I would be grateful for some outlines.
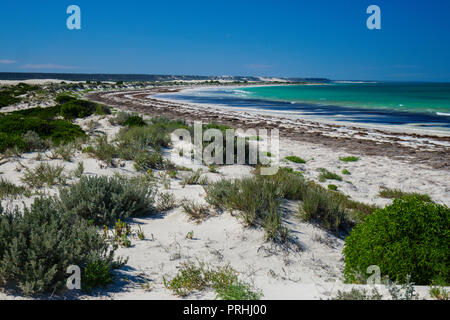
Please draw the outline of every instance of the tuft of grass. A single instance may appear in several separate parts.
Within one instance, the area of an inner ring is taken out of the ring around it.
[[[360,158],[355,156],[348,156],[344,157],[340,157],[339,160],[343,162],[354,162],[359,161]]]
[[[262,292],[254,290],[250,284],[240,281],[236,271],[228,265],[222,267],[210,268],[200,261],[199,266],[192,263],[186,263],[181,265],[178,273],[173,279],[169,280],[163,279],[164,284],[168,289],[173,291],[177,296],[184,297],[196,291],[200,291],[208,289],[214,289],[216,293],[216,299],[231,300],[259,300],[262,296]]]
[[[288,156],[286,157],[285,158],[285,159],[291,162],[302,164],[306,163],[307,162],[303,159],[297,156]]]
[[[343,169],[342,172],[342,174],[347,175],[351,175],[351,174],[347,169]]]
[[[337,191],[338,190],[338,186],[337,186],[333,184],[329,184],[328,186],[328,190]]]
[[[186,175],[183,179],[181,183],[181,184],[184,188],[186,185],[195,185],[200,184],[200,179],[203,172],[202,169],[198,169],[195,173]]]
[[[46,163],[39,163],[39,165],[33,169],[26,168],[22,181],[30,187],[33,188],[41,188],[45,186],[51,187],[57,185],[65,185],[67,179],[63,173],[65,167],[57,165],[54,166],[50,164]]]
[[[376,288],[373,289],[371,294],[367,292],[368,291],[364,289],[360,290],[356,288],[352,288],[351,291],[347,292],[338,291],[336,297],[332,298],[332,300],[382,300],[383,296],[380,294]]]
[[[337,174],[327,170],[328,169],[320,168],[317,170],[320,172],[319,179],[320,182],[324,182],[327,180],[334,180],[341,181],[343,180],[342,177]]]
[[[392,199],[399,199],[412,198],[414,197],[419,199],[420,200],[428,202],[432,202],[432,200],[430,196],[426,194],[414,193],[410,193],[402,191],[398,189],[395,189],[385,188],[383,186],[379,192],[379,196],[383,198]]]
[[[113,275],[111,271],[111,265],[105,261],[99,260],[95,260],[93,261],[89,261],[83,271],[82,278],[82,289],[87,292],[91,292],[93,288],[100,287],[105,287],[109,284],[113,282]]]
[[[170,210],[174,208],[176,203],[175,198],[175,197],[172,193],[166,192],[162,192],[164,193],[159,193],[159,196],[156,203],[156,207],[158,211],[162,212]]]
[[[444,288],[443,287],[431,286],[429,292],[431,297],[437,300],[449,300],[449,291],[448,291]]]
[[[28,193],[27,187],[19,186],[6,180],[2,178],[0,178],[0,200],[4,198],[11,198],[15,199],[18,197]]]
[[[194,221],[198,224],[210,217],[210,211],[208,207],[208,206],[196,203],[192,200],[184,199],[181,204],[182,207],[184,212],[188,215],[189,219]]]

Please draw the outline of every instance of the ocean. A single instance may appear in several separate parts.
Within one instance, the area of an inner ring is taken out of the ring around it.
[[[186,90],[173,94],[162,94],[157,96],[162,98],[171,99],[193,103],[221,105],[219,106],[272,113],[281,113],[285,116],[293,115],[306,118],[329,120],[335,122],[387,126],[407,126],[412,128],[437,131],[450,131],[450,83],[404,83],[385,82],[381,83],[335,83],[324,85],[257,86],[253,87],[225,88],[213,88]]]

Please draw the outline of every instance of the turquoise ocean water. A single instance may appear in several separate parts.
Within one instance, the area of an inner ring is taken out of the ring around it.
[[[419,129],[450,132],[450,83],[334,83],[325,85],[303,85],[239,87],[222,87],[187,90],[175,93],[157,95],[164,98],[208,105],[218,105],[233,108],[237,108],[264,113],[281,113],[285,116],[293,115],[307,118],[330,120],[336,122],[345,122],[355,124],[365,124],[373,126],[406,126]]]
[[[303,103],[310,103],[331,105],[347,107],[373,108],[413,112],[450,113],[450,83],[357,83],[349,84],[316,85],[306,86],[302,85],[292,86],[278,86],[246,88],[240,89],[244,92],[248,92],[248,97]]]

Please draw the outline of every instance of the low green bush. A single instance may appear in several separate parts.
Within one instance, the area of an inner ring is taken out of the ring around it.
[[[46,199],[38,197],[30,207],[21,212],[17,209],[4,212],[0,206],[0,286],[16,288],[26,295],[42,293],[50,293],[63,289],[68,276],[67,269],[69,265],[76,265],[83,269],[90,261],[102,261],[102,264],[112,267],[115,263],[114,258],[114,251],[100,234],[95,227],[89,225],[87,221],[79,218],[75,214],[61,210],[56,200],[52,198]]]
[[[147,125],[145,121],[144,121],[142,117],[138,116],[131,116],[125,121],[124,125],[128,126],[129,127],[133,127],[137,126],[140,127],[145,126]]]
[[[82,176],[79,181],[68,188],[64,188],[60,190],[60,198],[62,207],[65,211],[72,212],[98,226],[110,225],[116,222],[117,220],[140,215],[154,211],[154,206],[156,190],[153,183],[136,183],[135,181],[121,177],[92,177]]]
[[[111,113],[109,108],[103,105],[94,102],[76,99],[72,99],[62,104],[60,108],[60,113],[63,118],[67,120],[73,120],[79,118],[84,118],[89,116],[95,113],[102,115]]]
[[[377,210],[366,218],[365,222],[358,225],[352,231],[350,236],[346,238],[343,252],[345,259],[345,268],[344,273],[346,280],[352,282],[356,281],[359,273],[364,273],[369,265],[377,265],[380,269],[382,275],[387,276],[394,281],[403,282],[407,280],[409,274],[411,281],[419,285],[428,285],[437,279],[443,280],[446,284],[450,283],[449,247],[450,239],[450,209],[446,206],[424,201],[417,198],[411,197],[406,199],[396,199],[393,204],[383,209]]]
[[[91,260],[93,261],[88,261],[82,272],[82,289],[87,292],[91,292],[93,288],[101,287],[105,287],[109,284],[112,283],[113,279],[111,264],[103,260]]]

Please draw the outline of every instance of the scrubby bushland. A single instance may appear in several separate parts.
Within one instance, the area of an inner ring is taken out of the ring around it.
[[[72,141],[78,137],[86,136],[83,130],[77,125],[75,125],[67,121],[59,119],[55,120],[47,118],[48,114],[46,112],[46,116],[39,116],[41,110],[43,111],[46,109],[34,108],[38,110],[29,109],[28,113],[13,113],[5,115],[0,115],[0,152],[2,152],[9,148],[17,147],[20,151],[27,151],[27,144],[24,140],[23,136],[30,132],[35,132],[43,141],[48,139],[57,144],[64,143]]]
[[[145,183],[140,183],[121,177],[89,177],[83,176],[77,183],[68,188],[64,188],[60,190],[60,194],[61,206],[65,211],[72,212],[85,219],[91,221],[97,226],[110,225],[114,223],[119,219],[124,219],[153,211],[155,198],[155,187],[151,182]]]
[[[39,87],[38,86],[34,86],[23,83],[19,83],[18,85],[14,86],[7,86],[0,88],[0,108],[12,105],[21,101],[20,96],[39,89]]]
[[[345,247],[343,253],[345,257],[345,266],[344,275],[349,282],[357,281],[358,273],[364,273],[369,265],[378,265],[381,270],[381,274],[399,282],[405,282],[409,274],[412,282],[421,285],[430,285],[434,280],[450,284],[449,246],[450,240],[450,209],[446,206],[424,201],[417,198],[411,197],[406,199],[394,200],[393,204],[377,211],[367,217],[365,222],[356,226],[349,237],[345,241]]]
[[[47,292],[50,293],[63,288],[67,279],[67,269],[69,265],[78,265],[82,270],[93,261],[100,261],[109,268],[115,267],[114,251],[96,229],[85,220],[81,219],[73,213],[62,210],[55,199],[37,198],[30,208],[25,208],[22,213],[18,209],[4,212],[0,206],[0,286],[17,288],[27,295]]]

